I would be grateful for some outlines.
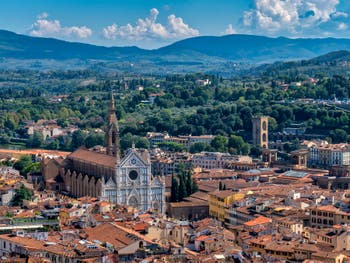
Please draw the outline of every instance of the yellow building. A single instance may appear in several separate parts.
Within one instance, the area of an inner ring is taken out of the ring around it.
[[[233,192],[230,190],[225,190],[223,191],[218,191],[210,192],[209,195],[209,214],[212,218],[213,217],[222,222],[224,222],[226,217],[228,217],[228,215],[226,216],[229,207],[233,202],[238,201],[243,199],[245,195],[241,193]]]

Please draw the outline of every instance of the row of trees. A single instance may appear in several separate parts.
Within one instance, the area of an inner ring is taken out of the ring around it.
[[[193,181],[192,176],[193,173],[191,168],[187,167],[183,165],[179,165],[178,171],[177,175],[173,175],[172,177],[171,194],[171,202],[177,202],[181,201],[186,197],[197,191],[198,191],[198,187],[195,181]]]

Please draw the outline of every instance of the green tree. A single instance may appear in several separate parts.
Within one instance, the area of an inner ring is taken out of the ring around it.
[[[336,129],[330,132],[330,136],[332,139],[332,143],[338,143],[347,142],[347,139],[348,135],[346,131],[342,129]]]
[[[175,202],[179,201],[179,186],[178,181],[173,175],[172,177],[171,194],[171,202]]]
[[[139,136],[137,136],[137,140],[135,140],[135,146],[138,148],[149,149],[150,145],[149,140],[148,142],[147,138]]]
[[[186,185],[186,181],[184,180],[186,180],[183,174],[180,174],[178,175],[179,179],[179,201],[180,201],[184,200],[182,199],[188,196]]]
[[[38,131],[34,131],[33,135],[30,136],[27,142],[27,147],[34,148],[38,148],[42,146],[43,142],[43,137],[42,133]]]
[[[158,143],[157,145],[159,148],[173,152],[181,152],[186,150],[185,146],[181,144],[174,142],[160,142],[162,143]]]
[[[187,195],[191,195],[193,192],[193,185],[192,174],[192,170],[188,169],[189,170],[185,171],[184,178],[186,186],[186,191]]]
[[[255,146],[253,146],[250,151],[250,155],[254,156],[252,157],[257,157],[261,156],[262,152],[260,148]]]
[[[5,124],[4,122],[4,126],[10,130],[14,130],[16,129],[18,125],[15,120],[13,116],[8,116],[6,119]]]
[[[34,162],[36,163],[32,163],[24,167],[23,172],[25,174],[32,173],[36,173],[40,172],[41,163],[39,162]]]
[[[218,135],[212,140],[210,145],[214,148],[215,151],[222,152],[227,152],[227,142],[228,142],[226,137],[221,135]]]
[[[192,193],[194,193],[198,191],[198,186],[196,182],[196,180],[195,182],[192,178]]]
[[[11,204],[14,206],[22,206],[23,204],[23,200],[31,200],[32,196],[32,192],[23,185],[25,184],[22,184],[20,188],[17,190],[15,195],[11,201]]]
[[[241,136],[231,135],[228,141],[228,146],[230,153],[237,154],[249,155],[250,148],[249,144],[244,142],[243,138]]]
[[[32,161],[30,156],[28,155],[22,155],[18,161],[16,162],[15,163],[13,167],[20,172],[21,175],[25,175],[25,168],[26,168],[32,164]]]
[[[72,150],[74,150],[78,148],[83,145],[84,145],[85,135],[83,131],[79,129],[79,130],[74,131],[72,135],[71,145],[70,146]]]
[[[147,149],[151,146],[150,145],[147,139],[144,137],[133,135],[130,133],[128,133],[121,137],[120,144],[122,152],[132,147],[133,142],[134,143],[136,148],[140,148]]]
[[[189,149],[190,153],[198,153],[204,151],[208,151],[208,150],[210,147],[211,146],[207,143],[202,142],[199,142],[192,144]]]
[[[59,149],[59,142],[56,138],[56,140],[54,140],[47,145],[46,148],[50,150],[55,150]]]
[[[91,148],[97,145],[104,145],[105,138],[103,133],[90,133],[85,139],[84,143],[86,148]]]

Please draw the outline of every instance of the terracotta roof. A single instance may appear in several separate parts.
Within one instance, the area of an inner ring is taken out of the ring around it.
[[[96,164],[105,166],[110,168],[114,168],[115,167],[116,159],[115,157],[107,155],[81,148],[79,148],[68,156],[69,159],[73,159],[84,161],[91,163],[95,163]]]
[[[294,246],[291,243],[287,242],[282,242],[276,241],[278,242],[272,242],[266,245],[265,249],[268,250],[276,251],[287,252],[291,252],[295,251],[293,249]]]
[[[194,202],[188,201],[184,202],[186,201],[179,202],[169,203],[170,207],[174,208],[189,207],[207,206],[209,206],[208,203],[209,202],[206,202],[198,200],[199,201]]]
[[[260,216],[256,218],[244,223],[245,226],[247,226],[251,227],[264,224],[271,223],[272,221],[271,219],[263,216]]]
[[[34,217],[35,214],[31,211],[23,211],[19,213],[15,215],[14,214],[14,218],[30,218]]]
[[[86,228],[85,230],[88,235],[88,240],[98,240],[102,242],[107,242],[113,245],[116,249],[120,249],[129,245],[137,241],[137,239],[132,239],[130,235],[129,236],[127,232],[125,232],[120,229],[119,229],[114,225],[110,223],[104,223],[92,228]]]
[[[225,198],[233,195],[236,194],[236,193],[230,190],[224,190],[222,191],[216,191],[209,193],[209,195],[214,196],[220,198]]]
[[[141,223],[138,223],[132,226],[132,229],[135,231],[144,231],[148,229],[149,225],[145,223],[139,222]]]
[[[332,205],[323,205],[325,206],[320,206],[313,208],[316,209],[319,211],[335,212],[343,212],[341,211],[336,207]]]
[[[208,201],[208,199],[209,195],[207,193],[196,191],[198,192],[196,192],[191,195],[190,196],[190,197],[198,199],[204,201]]]
[[[196,241],[204,241],[208,238],[210,237],[206,235],[203,235],[201,236],[197,238],[196,237]]]
[[[24,249],[32,250],[37,251],[44,251],[49,252],[55,254],[63,255],[67,257],[74,258],[79,258],[78,251],[88,252],[91,249],[84,245],[80,244],[78,240],[74,240],[66,241],[59,240],[59,236],[49,236],[48,241],[42,241],[27,237],[13,236],[5,234],[0,236],[0,240],[7,240],[14,243],[24,247]],[[104,248],[100,247],[96,247],[98,248],[93,252],[107,252]],[[87,257],[90,258],[92,257]]]
[[[322,258],[330,259],[334,259],[343,254],[335,252],[331,252],[323,251],[319,250],[317,253],[313,253],[312,256]]]

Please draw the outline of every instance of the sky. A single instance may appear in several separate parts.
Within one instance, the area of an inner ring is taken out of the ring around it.
[[[275,37],[282,36],[294,38],[301,37],[333,37],[350,38],[350,0],[167,0],[29,0],[0,0],[0,28],[22,34],[39,37],[52,37],[69,41],[80,42],[108,46],[136,46],[149,49],[158,48],[182,39],[198,36],[220,36],[228,34],[251,34]]]

